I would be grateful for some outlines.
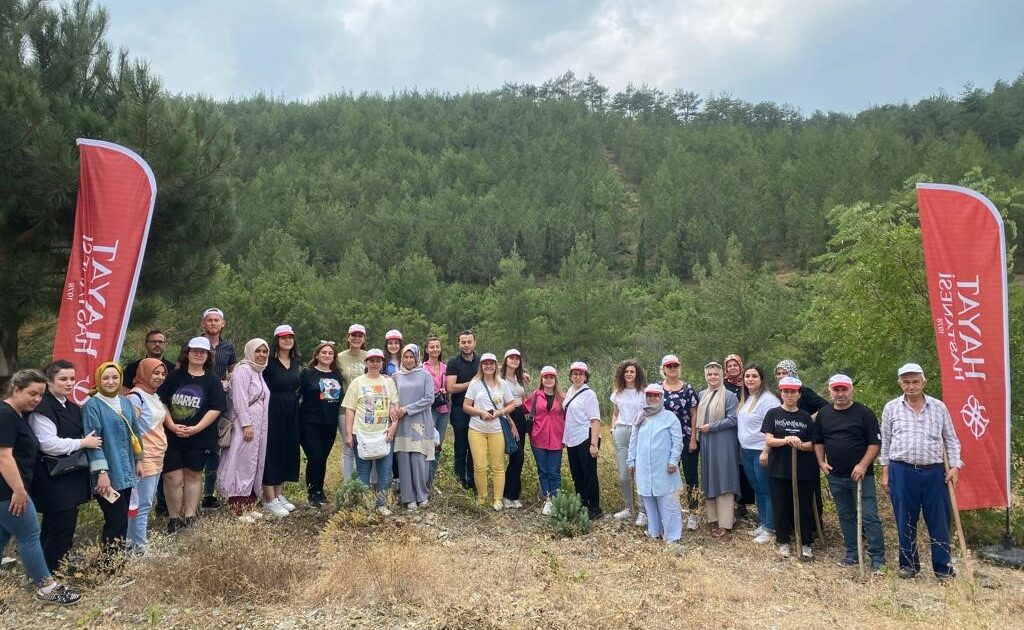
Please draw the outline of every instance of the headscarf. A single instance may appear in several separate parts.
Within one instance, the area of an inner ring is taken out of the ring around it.
[[[728,391],[725,387],[724,371],[724,367],[715,362],[711,362],[704,366],[705,371],[711,367],[717,367],[723,374],[723,378],[721,383],[717,389],[711,389],[710,386],[703,392],[700,398],[697,411],[697,425],[700,426],[715,422],[725,417],[725,406],[724,399]]]
[[[728,354],[723,363],[724,368],[723,373],[723,379],[735,386],[742,387],[743,385],[743,368],[744,364],[742,358],[737,354]],[[728,370],[727,370],[729,362],[734,360],[738,363],[740,370],[738,375],[734,377],[728,375]]]
[[[247,364],[254,372],[261,373],[269,362],[269,355],[267,363],[261,365],[257,364],[255,360],[255,353],[258,348],[262,346],[266,346],[269,352],[269,344],[264,340],[260,338],[250,339],[245,345],[243,352],[244,356],[243,360],[238,363]]]
[[[787,372],[789,376],[798,377],[798,369],[796,364],[793,360],[789,359],[784,359],[778,363],[775,369],[783,369]]]
[[[94,386],[89,389],[89,395],[92,396],[98,395],[110,398],[100,390],[99,385],[102,373],[107,369],[111,367],[115,368],[123,383],[123,371],[119,363],[107,361],[100,364],[96,369],[94,376]],[[118,396],[116,391],[114,397]]]
[[[156,368],[163,365],[161,360],[153,358],[145,358],[140,361],[134,381],[133,386],[138,388],[149,394],[155,394],[155,389],[150,385],[152,376]]]
[[[413,353],[415,361],[415,365],[412,369],[406,370],[400,360],[398,372],[400,374],[407,374],[422,369],[422,364],[420,358],[420,348],[414,343],[409,343],[402,348],[399,354],[400,359],[404,356],[405,352],[409,351]]]
[[[646,399],[649,394],[644,391],[644,405],[637,424],[641,425],[648,419],[664,410],[664,393],[662,392],[658,394],[659,398],[658,402],[654,404],[649,404]]]

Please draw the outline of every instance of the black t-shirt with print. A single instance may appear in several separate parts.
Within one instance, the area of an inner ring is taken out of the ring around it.
[[[342,377],[335,369],[325,372],[315,368],[308,368],[303,370],[300,376],[300,393],[301,397],[300,412],[300,421],[315,424],[330,424],[337,425],[339,413],[343,392]]]
[[[158,391],[159,396],[170,412],[173,421],[177,424],[196,426],[209,410],[217,410],[223,413],[227,408],[226,396],[221,382],[215,374],[207,372],[200,376],[193,376],[186,370],[179,369],[172,373]],[[199,433],[188,438],[178,438],[173,432],[167,431],[168,446],[180,449],[209,449],[215,447],[217,439],[217,422],[215,421]]]
[[[823,444],[827,461],[832,468],[831,475],[848,478],[855,467],[863,457],[869,445],[881,445],[878,419],[871,409],[856,401],[849,407],[839,411],[830,404],[819,411],[813,430],[813,440],[815,444]],[[873,465],[866,470],[867,475],[873,475]]]
[[[775,407],[766,413],[761,429],[762,433],[769,434],[776,438],[783,438],[793,435],[798,436],[801,442],[810,442],[812,438],[812,429],[813,421],[810,414],[801,409],[791,413],[782,407]],[[770,448],[768,467],[769,475],[774,478],[791,479],[791,459],[793,447],[792,446]],[[812,480],[818,478],[818,467],[814,451],[798,451],[797,460],[797,480]]]
[[[31,485],[35,462],[39,448],[38,440],[28,423],[18,412],[5,401],[0,401],[0,447],[7,447],[12,448],[12,454],[18,468],[26,492]],[[0,501],[9,501],[13,494],[12,489],[5,479],[0,474]]]

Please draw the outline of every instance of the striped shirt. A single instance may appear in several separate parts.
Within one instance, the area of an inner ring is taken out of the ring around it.
[[[914,465],[942,464],[943,460],[942,448],[944,443],[951,467],[960,468],[964,465],[960,459],[960,443],[956,435],[949,412],[943,402],[925,394],[925,404],[918,413],[907,403],[904,395],[885,404],[882,416],[880,462],[884,466],[889,465],[892,460]]]

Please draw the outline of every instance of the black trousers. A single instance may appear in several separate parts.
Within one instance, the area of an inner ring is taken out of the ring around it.
[[[587,509],[591,519],[601,517],[599,482],[597,472],[597,459],[590,455],[590,440],[586,439],[581,444],[567,448],[567,457],[571,475],[576,491],[579,495],[583,504]]]
[[[517,407],[511,412],[510,417],[514,424],[519,435],[519,448],[516,453],[508,456],[508,462],[505,475],[504,498],[512,501],[521,499],[522,481],[522,472],[526,448],[525,413],[521,407]]]
[[[744,506],[755,504],[755,494],[754,490],[742,469],[740,465],[739,479],[740,477],[740,494],[737,498],[737,504]]]
[[[465,489],[475,489],[472,457],[469,447],[468,435],[470,418],[463,410],[460,405],[452,405],[450,418],[454,436],[454,443],[453,464],[455,477]]]
[[[95,497],[104,516],[104,522],[101,539],[104,546],[108,552],[112,552],[123,546],[127,535],[129,505],[131,493],[131,487],[120,491],[120,497],[113,503],[102,497]]]
[[[312,497],[315,493],[323,493],[328,458],[332,451],[337,438],[338,428],[337,424],[322,424],[307,422],[301,422],[300,427],[300,437],[302,449],[306,456],[306,476],[307,494]]]
[[[779,544],[789,543],[794,531],[794,522],[792,488],[792,480],[771,477],[770,482],[770,491],[776,531],[776,539]],[[815,537],[815,522],[813,516],[812,503],[815,499],[815,488],[819,486],[818,479],[797,481],[798,496],[799,514],[801,529],[801,543],[805,545],[811,545]]]
[[[693,511],[697,509],[699,505],[698,495],[699,485],[699,448],[691,453],[685,439],[681,460],[681,466],[685,482],[685,497],[687,509]]]
[[[57,571],[61,562],[73,545],[74,534],[77,526],[78,510],[77,506],[69,510],[43,513],[40,528],[40,540],[45,560],[51,572]]]

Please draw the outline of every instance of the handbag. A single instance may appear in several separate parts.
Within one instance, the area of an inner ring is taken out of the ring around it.
[[[435,411],[449,404],[450,400],[448,392],[444,390],[444,381],[446,374],[446,365],[443,363],[439,364],[441,369],[442,389],[434,393],[434,399],[430,408]]]
[[[217,446],[222,449],[226,449],[230,447],[232,434],[234,425],[234,420],[230,412],[226,412],[221,414],[217,421]],[[258,393],[252,400],[248,401],[248,405],[251,406],[261,401],[265,397],[262,387]]]
[[[391,452],[390,445],[387,441],[386,436],[387,430],[374,432],[367,434],[360,434],[357,436],[356,445],[359,458],[366,460],[371,460],[383,458]]]
[[[88,458],[85,449],[80,449],[67,455],[60,456],[56,456],[41,454],[40,457],[50,477],[56,477],[81,470],[85,470],[89,468]]]
[[[499,417],[499,421],[503,434],[505,446],[505,454],[512,455],[517,453],[520,447],[518,442],[512,434],[511,425],[507,416],[503,415]],[[481,379],[480,381],[484,388],[492,405],[497,409],[497,407],[485,382]]]

